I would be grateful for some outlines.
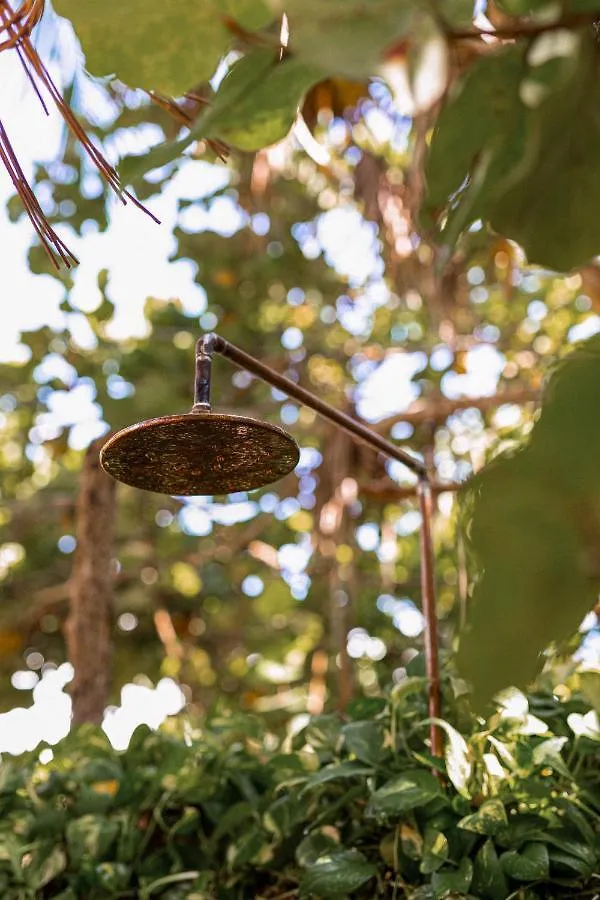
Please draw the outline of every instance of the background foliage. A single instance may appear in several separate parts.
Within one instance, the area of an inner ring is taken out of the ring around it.
[[[66,137],[60,159],[37,165],[33,184],[50,220],[77,248],[100,247],[79,273],[56,273],[35,243],[27,252],[31,273],[60,294],[60,310],[23,332],[14,354],[0,364],[0,685],[5,709],[65,660],[78,475],[90,439],[144,418],[187,410],[191,404],[193,344],[200,331],[213,329],[389,437],[422,453],[436,472],[436,543],[447,756],[442,787],[430,771],[424,706],[418,534],[413,482],[275,392],[216,361],[215,405],[285,424],[302,446],[301,466],[282,483],[255,494],[186,501],[119,488],[114,562],[112,703],[128,681],[147,686],[168,675],[180,684],[191,711],[212,714],[201,734],[182,721],[171,736],[138,735],[122,757],[96,732],[79,732],[57,749],[53,764],[1,764],[6,829],[1,860],[7,897],[76,896],[83,891],[210,897],[335,895],[439,897],[449,892],[485,898],[583,895],[597,869],[598,794],[594,763],[598,737],[596,406],[600,285],[596,254],[596,40],[594,3],[487,4],[495,36],[479,34],[469,3],[339,2],[268,4],[255,0],[202,3],[184,23],[178,2],[133,10],[56,1],[57,12],[71,17],[93,75],[63,72],[64,88],[88,130],[170,234],[169,271],[188,273],[188,293],[149,295],[135,328],[122,317],[140,272],[124,284],[120,257],[105,252],[117,215],[87,157]],[[451,667],[458,640],[460,673],[473,682],[478,712],[499,687],[538,685],[485,723],[468,712],[468,689]],[[299,735],[284,737],[290,715],[318,714]],[[77,46],[61,32],[58,57]],[[123,259],[135,243],[134,224],[121,249]],[[7,208],[16,223],[22,212],[13,200]],[[149,241],[143,267],[156,263]],[[49,12],[41,28],[60,27]]]

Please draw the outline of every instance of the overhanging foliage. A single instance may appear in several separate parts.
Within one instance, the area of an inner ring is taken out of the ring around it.
[[[473,681],[478,702],[484,702],[508,683],[524,686],[532,681],[541,666],[541,652],[553,642],[559,645],[573,634],[598,595],[598,517],[600,490],[597,461],[600,450],[600,420],[597,415],[598,387],[600,380],[600,339],[596,336],[572,351],[558,364],[548,384],[540,418],[533,428],[527,444],[518,452],[496,460],[482,470],[463,491],[462,501],[470,544],[481,570],[473,595],[474,607],[469,631],[463,636],[458,661],[464,675]]]

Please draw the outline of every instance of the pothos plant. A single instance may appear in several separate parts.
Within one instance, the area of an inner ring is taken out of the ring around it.
[[[42,765],[35,754],[17,760],[4,759],[0,768],[0,886],[5,900],[129,897],[198,900],[324,898],[410,898],[420,900],[448,897],[486,900],[591,897],[597,892],[600,867],[600,726],[583,693],[563,687],[560,699],[550,693],[508,693],[488,723],[470,718],[460,682],[446,679],[446,705],[451,704],[453,723],[439,721],[447,736],[445,760],[431,758],[424,738],[428,729],[423,678],[411,674],[386,697],[355,700],[345,717],[330,715],[294,720],[281,735],[253,717],[213,716],[200,727],[174,719],[159,734],[140,727],[126,752],[115,752],[101,730],[83,725],[55,748],[53,761]]]

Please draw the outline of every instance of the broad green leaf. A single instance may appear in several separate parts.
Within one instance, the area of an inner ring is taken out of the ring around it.
[[[386,51],[409,33],[417,4],[411,0],[324,0],[271,0],[274,8],[288,15],[290,26],[290,49],[301,61],[320,68],[322,72],[347,76],[353,78],[364,78],[374,74]]]
[[[502,867],[506,875],[516,880],[525,881],[535,881],[549,877],[549,856],[547,847],[541,843],[529,843],[520,851],[513,850],[503,853],[500,859]]]
[[[372,796],[365,810],[366,815],[374,816],[387,815],[397,815],[422,806],[434,799],[443,796],[439,782],[430,772],[416,769],[407,771],[378,789]]]
[[[302,741],[308,745],[319,754],[330,756],[336,753],[340,747],[342,742],[341,732],[342,722],[338,715],[322,715],[313,717],[301,734]]]
[[[304,868],[312,865],[320,858],[336,850],[339,846],[339,835],[335,833],[334,829],[330,827],[325,827],[311,833],[304,838],[297,847],[295,853],[296,860],[300,866]]]
[[[479,808],[475,813],[465,816],[457,825],[462,829],[480,834],[493,836],[508,824],[508,819],[504,805],[500,799],[496,798],[492,798],[483,802]]]
[[[536,133],[535,147],[537,151],[526,176],[497,197],[489,216],[492,226],[522,245],[530,261],[564,271],[584,263],[600,251],[600,243],[595,230],[596,212],[600,197],[600,177],[595,149],[600,135],[600,118],[597,113],[600,95],[595,66],[595,49],[575,41],[572,51],[570,77],[566,78],[563,69],[555,82],[545,85],[542,102],[527,111]],[[522,86],[522,92],[530,81],[529,76]],[[569,141],[563,140],[568,132]]]
[[[436,15],[445,22],[454,27],[463,26],[467,26],[473,22],[474,3],[469,0],[438,0],[436,7]]]
[[[220,11],[226,16],[231,18],[244,29],[250,31],[254,31],[265,27],[269,25],[273,19],[273,14],[265,0],[215,0]]]
[[[391,694],[393,706],[401,708],[407,700],[412,696],[416,694],[421,694],[426,691],[427,681],[426,677],[416,676],[411,676],[404,679],[393,686]]]
[[[117,823],[102,816],[90,815],[85,815],[69,822],[66,831],[66,836],[69,858],[73,863],[78,864],[84,859],[98,859],[105,854],[116,837],[118,830]]]
[[[98,887],[111,895],[115,895],[127,889],[131,874],[131,868],[123,863],[117,862],[104,862],[99,864],[95,868],[95,873]]]
[[[221,83],[211,105],[197,121],[193,130],[181,139],[157,145],[146,154],[126,157],[120,161],[119,172],[123,183],[135,184],[137,180],[147,172],[164,166],[179,158],[194,140],[203,136],[203,130],[211,127],[211,122],[214,117],[236,108],[237,104],[265,79],[277,61],[273,51],[261,49],[245,55],[233,65]]]
[[[210,0],[190,4],[187,0],[148,0],[131,0],[127,4],[114,0],[99,3],[76,0],[56,0],[54,7],[58,13],[70,19],[82,44],[88,70],[97,75],[114,75],[125,84],[179,96],[210,77],[230,44],[230,35],[225,28],[218,7]]]
[[[430,217],[437,219],[449,249],[463,229],[477,217],[489,221],[495,230],[522,244],[530,260],[565,272],[600,252],[594,221],[600,195],[600,184],[595,149],[600,131],[600,118],[597,113],[600,91],[595,74],[595,50],[591,34],[563,29],[542,34],[528,47],[517,44],[485,57],[470,67],[454,88],[435,126],[427,168],[429,196],[426,208]]]
[[[519,849],[527,843],[544,840],[547,827],[547,821],[539,815],[531,813],[522,813],[510,816],[508,825],[499,832],[495,839],[497,844],[508,849]]]
[[[311,866],[307,869],[300,883],[300,896],[315,895],[324,899],[344,897],[359,888],[373,877],[376,873],[376,867],[366,859],[364,855],[356,850],[340,850],[321,857]]]
[[[556,850],[549,850],[550,865],[554,873],[569,877],[575,875],[589,878],[593,872],[594,862],[591,866],[587,863],[579,856],[572,855]]]
[[[449,847],[448,840],[444,833],[435,828],[428,827],[425,832],[422,860],[420,867],[420,871],[425,874],[430,874],[438,870],[447,860],[449,853]]]
[[[596,711],[600,715],[600,671],[596,670],[586,670],[579,673],[579,679],[581,690],[585,697]]]
[[[344,762],[327,765],[312,775],[307,782],[302,792],[305,793],[321,785],[334,780],[342,780],[359,777],[363,779],[370,775],[374,774],[374,768],[365,766],[349,761]]]
[[[271,854],[270,846],[271,842],[271,836],[267,832],[260,828],[254,828],[253,830],[244,832],[237,840],[229,845],[227,853],[227,862],[232,869],[240,869],[250,863],[256,863],[261,862],[266,851],[267,859]]]
[[[49,883],[67,868],[67,858],[63,849],[59,846],[52,846],[44,843],[33,852],[31,861],[25,869],[25,874],[28,884],[33,890],[38,891]]]
[[[297,797],[293,795],[289,795],[278,798],[268,809],[264,816],[263,822],[266,830],[276,835],[279,839],[289,836],[295,827],[305,817],[305,811],[302,804],[298,803]]]
[[[420,859],[423,853],[424,846],[424,842],[420,832],[407,823],[402,823],[399,828],[400,845],[403,853],[410,859]],[[396,840],[396,835],[394,835],[394,843]]]
[[[473,875],[473,865],[470,859],[464,857],[457,868],[434,872],[432,876],[431,883],[434,898],[442,898],[449,893],[466,894],[470,887]]]
[[[474,869],[472,889],[476,894],[486,900],[505,900],[509,893],[505,876],[500,864],[494,843],[488,839],[479,850],[474,861]]]
[[[553,0],[496,0],[495,4],[501,11],[510,16],[529,16],[537,12],[549,10],[556,13],[555,17],[559,17],[560,9]]]
[[[549,847],[555,848],[567,857],[574,857],[578,858],[583,866],[588,869],[593,869],[598,862],[598,850],[595,848],[593,839],[589,844],[573,839],[568,832],[557,834],[553,832],[548,832],[545,836],[545,841]]]
[[[310,87],[322,79],[322,73],[317,69],[298,60],[290,59],[279,62],[271,51],[257,50],[235,63],[217,93],[211,111],[203,125],[200,120],[192,130],[192,134],[197,137],[217,137],[240,150],[254,151],[275,143],[283,139],[291,129],[304,96]],[[249,81],[248,72],[255,72],[257,68],[266,70],[264,78]],[[270,66],[265,64],[270,57]]]
[[[293,59],[281,61],[273,50],[257,49],[235,62],[221,84],[209,108],[196,121],[186,136],[176,141],[157,145],[146,154],[122,159],[119,169],[123,182],[133,184],[148,171],[165,166],[180,157],[193,141],[205,138],[218,138],[242,151],[254,151],[282,140],[290,132],[305,93],[323,77],[317,70]]]
[[[596,534],[581,528],[581,521],[595,515],[594,506],[600,496],[600,479],[593,461],[600,448],[600,422],[595,414],[597,406],[596,386],[600,375],[600,341],[594,337],[566,357],[556,369],[548,383],[541,415],[532,431],[527,446],[511,458],[496,460],[479,474],[461,498],[464,511],[470,518],[470,542],[482,572],[476,583],[469,631],[462,636],[457,662],[463,675],[473,682],[475,702],[480,705],[508,683],[524,686],[531,681],[541,666],[540,654],[553,641],[562,641],[577,630],[579,622],[595,602],[596,593],[585,562],[597,552]],[[586,726],[581,719],[571,719],[576,728]],[[588,712],[591,733],[594,725]]]
[[[505,181],[516,175],[526,150],[525,142],[526,130],[518,138],[524,111],[521,107],[518,94],[524,67],[523,50],[518,47],[511,47],[485,57],[469,67],[465,75],[454,87],[436,123],[426,167],[428,188],[427,207],[431,213],[446,207],[450,197],[454,197],[454,206],[462,203],[460,191],[468,178],[471,185],[476,182],[475,174],[477,167],[485,169],[485,177],[478,186],[477,195],[470,200],[470,208],[464,218],[465,225],[485,211],[484,200],[486,191],[495,190],[502,191]]]
[[[383,725],[375,722],[357,721],[344,726],[343,731],[344,739],[347,750],[362,762],[372,765],[377,765],[385,754],[384,744],[385,740],[385,731]]]
[[[445,720],[434,718],[428,720],[444,730],[447,736],[444,753],[448,777],[456,789],[462,796],[469,798],[468,784],[471,774],[472,767],[469,748],[465,740],[459,732]]]

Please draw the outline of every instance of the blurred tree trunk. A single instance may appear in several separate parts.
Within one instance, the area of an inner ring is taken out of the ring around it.
[[[336,704],[339,711],[343,712],[354,695],[354,685],[352,664],[347,649],[347,638],[352,614],[352,576],[353,562],[347,559],[342,563],[336,558],[339,545],[348,543],[351,524],[348,518],[348,507],[355,498],[356,481],[349,477],[356,451],[352,439],[334,426],[327,426],[326,444],[328,451],[321,469],[317,494],[317,525],[315,538],[319,556],[325,563],[327,571],[329,599],[328,621],[329,633],[329,650],[332,663],[329,668],[334,684]]]
[[[73,705],[73,724],[101,722],[108,699],[111,676],[111,630],[114,572],[112,564],[115,514],[115,482],[102,471],[99,461],[99,453],[105,438],[91,444],[86,454],[80,478],[76,515],[76,531],[77,545],[72,573],[69,584],[70,611],[66,626],[67,653],[75,672],[71,690]]]

